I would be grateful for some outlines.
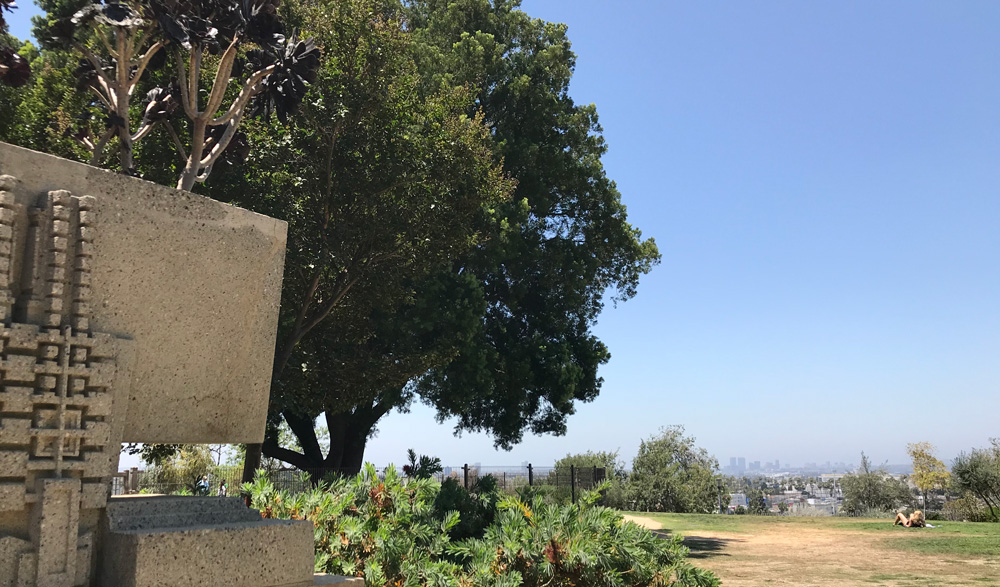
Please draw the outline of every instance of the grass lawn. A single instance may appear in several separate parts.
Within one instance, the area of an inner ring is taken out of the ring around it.
[[[650,526],[684,536],[695,564],[716,572],[725,585],[743,586],[758,585],[916,586],[955,585],[1000,587],[1000,524],[980,524],[949,522],[931,522],[936,528],[910,529],[892,525],[891,520],[836,518],[775,517],[636,513]]]

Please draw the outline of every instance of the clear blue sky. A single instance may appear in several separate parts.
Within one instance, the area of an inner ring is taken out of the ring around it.
[[[604,312],[596,331],[613,352],[600,398],[572,417],[566,438],[530,438],[510,453],[495,453],[488,438],[471,434],[457,439],[424,408],[386,418],[367,455],[376,463],[401,460],[406,447],[442,457],[445,463],[546,464],[570,451],[618,449],[630,461],[640,441],[663,425],[682,424],[721,460],[855,461],[863,449],[877,461],[904,462],[906,442],[933,441],[945,459],[1000,435],[1000,37],[1000,3],[967,1],[689,2],[582,0],[526,0],[523,8],[532,16],[567,23],[578,61],[571,93],[579,103],[596,102],[611,150],[604,164],[617,182],[634,223],[658,242],[664,261],[640,285],[638,298]],[[14,34],[25,34],[19,23],[34,8],[26,5],[12,22]]]

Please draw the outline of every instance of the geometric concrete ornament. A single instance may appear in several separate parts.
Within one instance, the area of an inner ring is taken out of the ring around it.
[[[117,468],[121,442],[200,443],[261,442],[264,434],[285,247],[285,223],[200,196],[0,143],[0,587],[161,587],[190,582],[223,583],[236,576],[244,586],[312,585],[312,525],[307,522],[263,520],[235,498],[186,501],[155,498],[109,500],[110,478]]]
[[[92,573],[94,549],[93,524],[80,525],[80,512],[105,508],[110,477],[120,450],[120,426],[115,430],[115,382],[128,382],[127,356],[129,341],[90,331],[93,198],[79,198],[65,191],[52,191],[45,196],[40,207],[23,210],[15,200],[16,179],[0,175],[0,448],[0,510],[14,515],[27,511],[27,539],[10,536],[0,537],[0,587],[87,585]],[[26,231],[19,231],[19,221],[28,223]]]

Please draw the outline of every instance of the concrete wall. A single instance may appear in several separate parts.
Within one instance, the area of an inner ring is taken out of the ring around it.
[[[134,341],[130,386],[122,441],[174,443],[233,443],[262,442],[273,358],[287,227],[286,223],[200,196],[2,143],[0,143],[0,174],[15,176],[16,214],[25,217],[17,226],[28,226],[30,211],[50,190],[68,190],[75,196],[93,196],[88,221],[93,228],[90,308],[90,330]],[[19,274],[22,297],[31,297],[32,276]],[[15,305],[15,322],[35,320],[18,318]]]

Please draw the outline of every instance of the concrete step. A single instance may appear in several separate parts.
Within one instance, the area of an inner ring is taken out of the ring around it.
[[[107,532],[98,585],[121,587],[170,587],[184,585],[238,585],[242,587],[283,587],[313,584],[313,526],[310,522],[258,518],[255,522],[239,522],[220,524],[204,524],[172,528],[149,528]]]
[[[197,512],[178,512],[154,515],[138,515],[109,517],[109,530],[114,531],[149,530],[194,526],[217,525],[224,525],[236,523],[251,523],[260,521],[261,517],[257,511],[245,508],[241,511]]]
[[[107,509],[107,525],[110,531],[122,531],[164,528],[174,528],[188,526],[253,522],[261,519],[257,511],[246,507],[240,498],[165,496],[151,496],[149,497],[135,497],[113,498],[109,501]]]
[[[142,515],[157,515],[177,513],[181,512],[194,514],[205,512],[223,512],[248,511],[241,498],[237,497],[155,496],[116,496],[109,500],[107,508],[109,516],[120,517]]]

